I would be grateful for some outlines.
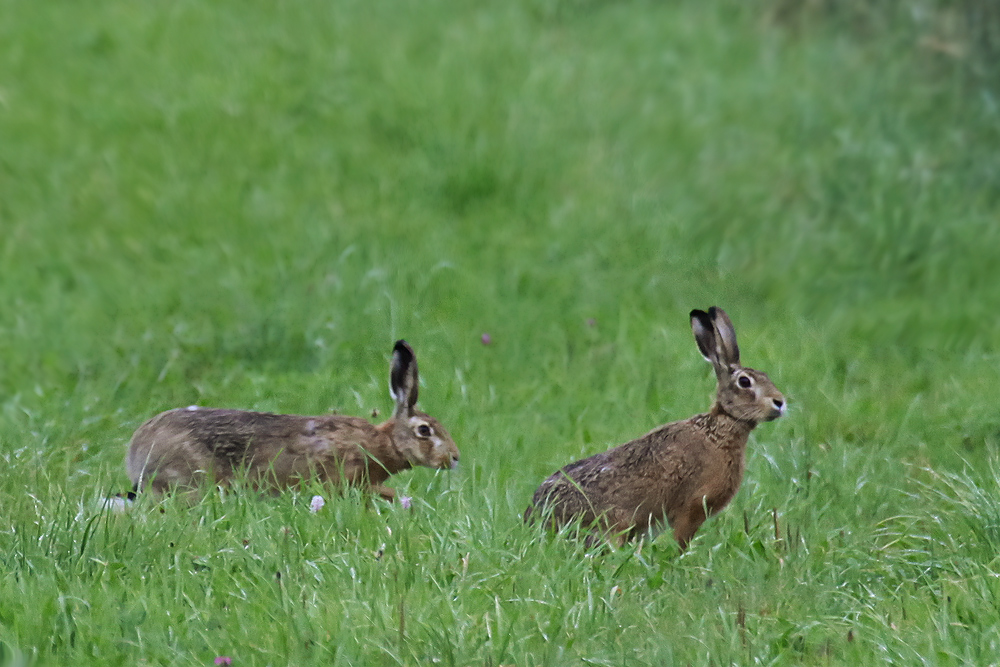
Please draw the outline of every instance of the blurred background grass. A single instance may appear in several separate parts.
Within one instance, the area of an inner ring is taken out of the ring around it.
[[[398,486],[432,504],[439,524],[416,523],[405,534],[440,530],[438,547],[450,555],[449,534],[467,537],[497,567],[513,567],[505,549],[528,538],[517,518],[538,482],[563,463],[639,435],[658,424],[708,408],[711,372],[694,349],[687,311],[721,304],[736,322],[745,362],[768,372],[792,402],[790,415],[760,429],[750,450],[746,485],[733,507],[703,530],[705,549],[747,547],[759,591],[771,588],[772,565],[753,560],[756,547],[733,542],[747,524],[767,534],[771,507],[808,536],[816,557],[801,563],[821,601],[836,597],[823,559],[844,563],[876,540],[973,529],[960,522],[956,505],[932,504],[938,524],[909,519],[948,486],[929,471],[960,475],[970,467],[990,489],[986,465],[1000,440],[996,413],[1000,288],[997,19],[992,3],[964,2],[0,2],[0,449],[10,472],[0,483],[13,571],[21,572],[43,541],[23,538],[25,525],[86,552],[74,508],[83,500],[125,487],[124,446],[135,427],[158,410],[194,404],[319,414],[331,410],[363,416],[390,407],[385,378],[392,340],[405,336],[416,347],[424,385],[422,407],[445,421],[463,452],[463,471],[449,479],[423,470],[400,476]],[[889,587],[920,570],[910,540],[892,552],[902,564],[879,592],[888,601],[899,591]],[[169,566],[152,545],[133,565],[121,560],[123,582]],[[107,560],[126,544],[115,523],[93,558]],[[634,572],[689,592],[685,571]],[[239,505],[249,526],[280,509]],[[742,574],[703,552],[693,567]],[[228,543],[229,534],[203,524],[200,541]],[[582,656],[604,616],[586,616]],[[787,605],[790,618],[811,619],[819,607]],[[133,525],[128,538],[157,543],[150,531]],[[554,557],[547,546],[524,546],[536,560]],[[541,656],[530,629],[523,655]],[[608,573],[552,572],[565,580]],[[571,610],[579,590],[558,590]],[[81,658],[65,645],[45,655]],[[497,524],[497,534],[479,534],[477,523]]]

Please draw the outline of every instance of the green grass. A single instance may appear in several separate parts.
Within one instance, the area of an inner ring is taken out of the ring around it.
[[[1000,652],[1000,484],[996,396],[1000,335],[999,125],[995,91],[974,87],[959,62],[906,40],[869,38],[812,23],[790,29],[754,3],[522,0],[499,2],[24,2],[0,0],[0,457],[0,665],[211,665],[221,655],[240,665],[992,664]],[[412,511],[349,494],[310,514],[310,495],[213,494],[197,505],[147,499],[123,514],[100,511],[99,499],[128,487],[122,459],[131,431],[159,410],[191,404],[303,413],[387,414],[388,351],[400,336],[412,342],[421,365],[421,406],[447,424],[463,454],[455,474],[416,469],[389,482],[415,501]],[[536,484],[561,465],[707,408],[714,384],[688,329],[687,312],[722,305],[734,319],[746,364],[767,371],[790,400],[790,413],[751,438],[745,485],[729,509],[707,523],[683,556],[668,535],[620,550],[596,551],[520,523]]]

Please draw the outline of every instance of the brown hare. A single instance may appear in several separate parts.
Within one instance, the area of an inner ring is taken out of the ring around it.
[[[366,488],[390,501],[396,493],[382,484],[392,474],[417,466],[445,469],[456,467],[460,454],[450,435],[436,419],[415,409],[418,395],[418,371],[414,351],[403,339],[394,344],[390,373],[390,386],[396,409],[390,419],[376,426],[361,418],[346,416],[307,416],[193,407],[162,412],[139,427],[131,439],[126,461],[127,470],[136,491],[149,487],[157,493],[173,488],[194,489],[206,479],[223,486],[240,473],[254,486],[277,489],[293,486],[310,477],[337,485],[351,485]]]
[[[758,423],[779,418],[786,409],[785,399],[765,373],[741,366],[735,331],[730,319],[721,308],[711,307],[708,312],[693,310],[689,316],[699,350],[715,369],[718,384],[715,402],[709,412],[661,426],[638,439],[568,465],[555,473],[539,486],[524,517],[527,522],[537,513],[549,526],[559,526],[578,520],[583,527],[594,527],[603,535],[623,543],[667,522],[683,551],[707,517],[722,510],[736,493],[743,479],[747,438]]]

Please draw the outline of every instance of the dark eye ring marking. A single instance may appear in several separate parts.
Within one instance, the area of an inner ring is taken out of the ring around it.
[[[420,424],[417,428],[417,433],[419,437],[428,438],[432,436],[432,430],[429,425],[425,424]]]
[[[743,388],[750,388],[753,383],[752,379],[746,375],[740,375],[737,381],[739,386]]]

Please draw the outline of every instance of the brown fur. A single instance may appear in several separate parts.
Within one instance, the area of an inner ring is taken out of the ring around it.
[[[412,349],[403,341],[395,343],[389,382],[397,405],[392,418],[377,426],[354,416],[307,416],[193,407],[162,412],[139,427],[132,438],[126,460],[127,471],[137,490],[150,486],[155,493],[178,487],[192,489],[207,479],[226,486],[236,475],[244,475],[254,486],[278,489],[295,485],[312,477],[331,484],[364,487],[391,501],[396,493],[383,484],[389,476],[417,465],[435,468],[453,468],[460,455],[448,432],[436,419],[415,409],[418,385],[417,365]]]
[[[707,312],[696,310],[691,313],[692,328],[700,350],[716,371],[718,382],[716,401],[709,412],[658,427],[638,439],[571,464],[556,472],[538,488],[524,517],[526,522],[539,512],[549,526],[559,526],[579,520],[583,527],[596,527],[599,532],[621,543],[642,535],[666,522],[683,550],[707,517],[723,509],[736,494],[744,475],[745,449],[749,434],[759,422],[773,420],[785,412],[784,398],[765,373],[740,366],[735,332],[724,310],[714,307]]]

